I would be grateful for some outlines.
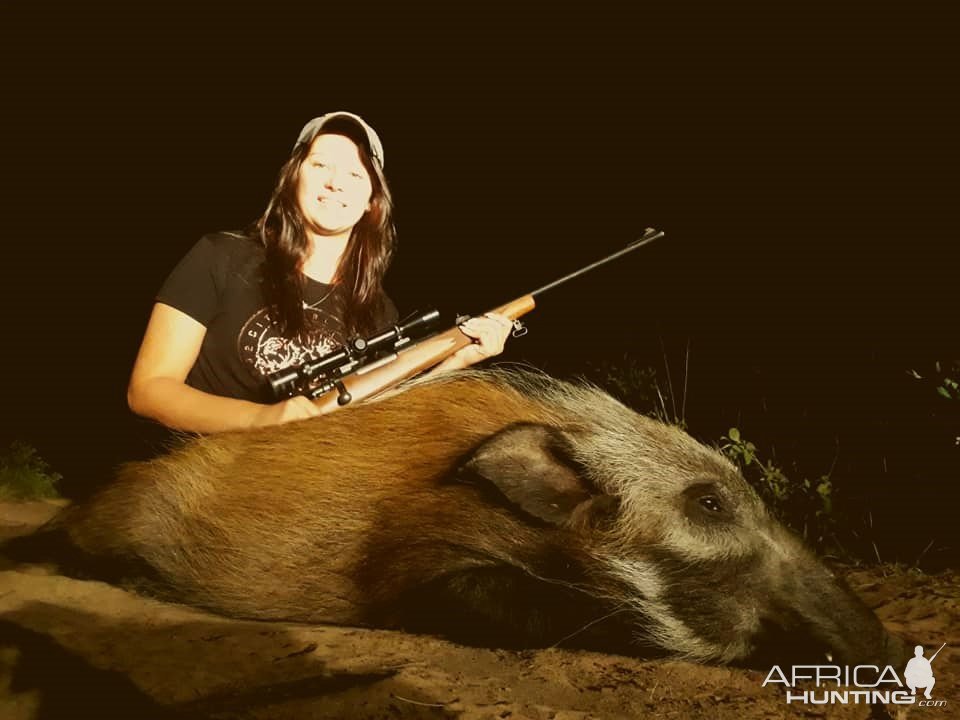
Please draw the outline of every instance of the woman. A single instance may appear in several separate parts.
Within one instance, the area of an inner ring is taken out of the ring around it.
[[[366,335],[397,322],[397,313],[381,285],[395,245],[391,197],[383,172],[383,148],[375,131],[359,115],[336,111],[311,120],[301,132],[290,158],[286,161],[266,211],[249,232],[208,234],[180,261],[159,292],[133,370],[128,389],[128,402],[132,411],[175,429],[204,433],[277,424],[318,415],[318,408],[303,395],[275,403],[268,394],[264,375],[319,355],[356,335]],[[493,314],[468,320],[461,328],[475,342],[443,361],[433,372],[465,367],[501,352],[511,326],[509,319]]]

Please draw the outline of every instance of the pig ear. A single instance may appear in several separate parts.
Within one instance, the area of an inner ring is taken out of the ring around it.
[[[579,476],[565,449],[568,443],[556,429],[534,424],[517,424],[504,429],[481,444],[461,467],[460,479],[478,476],[490,482],[511,503],[528,514],[553,524],[565,524],[574,519],[593,496],[592,488]]]

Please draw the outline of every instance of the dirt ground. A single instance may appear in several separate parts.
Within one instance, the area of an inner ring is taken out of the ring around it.
[[[666,661],[647,662],[633,658],[557,648],[522,652],[475,649],[430,637],[355,628],[235,621],[187,608],[146,599],[102,583],[64,578],[41,567],[0,565],[0,718],[7,720],[62,718],[235,718],[252,719],[353,718],[491,718],[568,720],[594,718],[696,718],[750,720],[762,718],[960,718],[960,576],[955,571],[929,576],[899,567],[848,570],[848,580],[891,629],[921,641],[928,651],[947,643],[933,665],[937,683],[932,697],[947,704],[937,707],[871,708],[861,705],[787,705],[782,689],[761,687],[765,672]],[[57,508],[47,503],[0,504],[0,539],[24,533],[43,522]]]

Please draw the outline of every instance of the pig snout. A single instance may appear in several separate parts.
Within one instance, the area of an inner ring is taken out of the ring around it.
[[[782,582],[775,592],[774,602],[786,627],[799,639],[806,640],[808,648],[815,647],[833,663],[843,665],[870,664],[880,666],[890,665],[902,668],[910,657],[906,642],[888,631],[874,612],[850,589],[845,581],[836,575],[793,538],[783,541],[785,545],[793,545],[793,558],[789,570],[780,570]]]

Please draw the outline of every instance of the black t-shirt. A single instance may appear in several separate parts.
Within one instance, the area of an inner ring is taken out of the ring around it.
[[[199,355],[187,378],[188,385],[213,394],[261,402],[275,402],[265,378],[269,373],[316,358],[342,345],[347,340],[342,320],[345,298],[341,286],[324,284],[307,277],[303,296],[308,322],[319,330],[307,344],[284,337],[272,316],[262,291],[263,247],[253,239],[238,233],[218,233],[204,236],[187,254],[168,277],[156,297],[157,301],[173,307],[192,317],[207,328]],[[396,309],[388,299],[377,327],[387,327],[398,322]]]

